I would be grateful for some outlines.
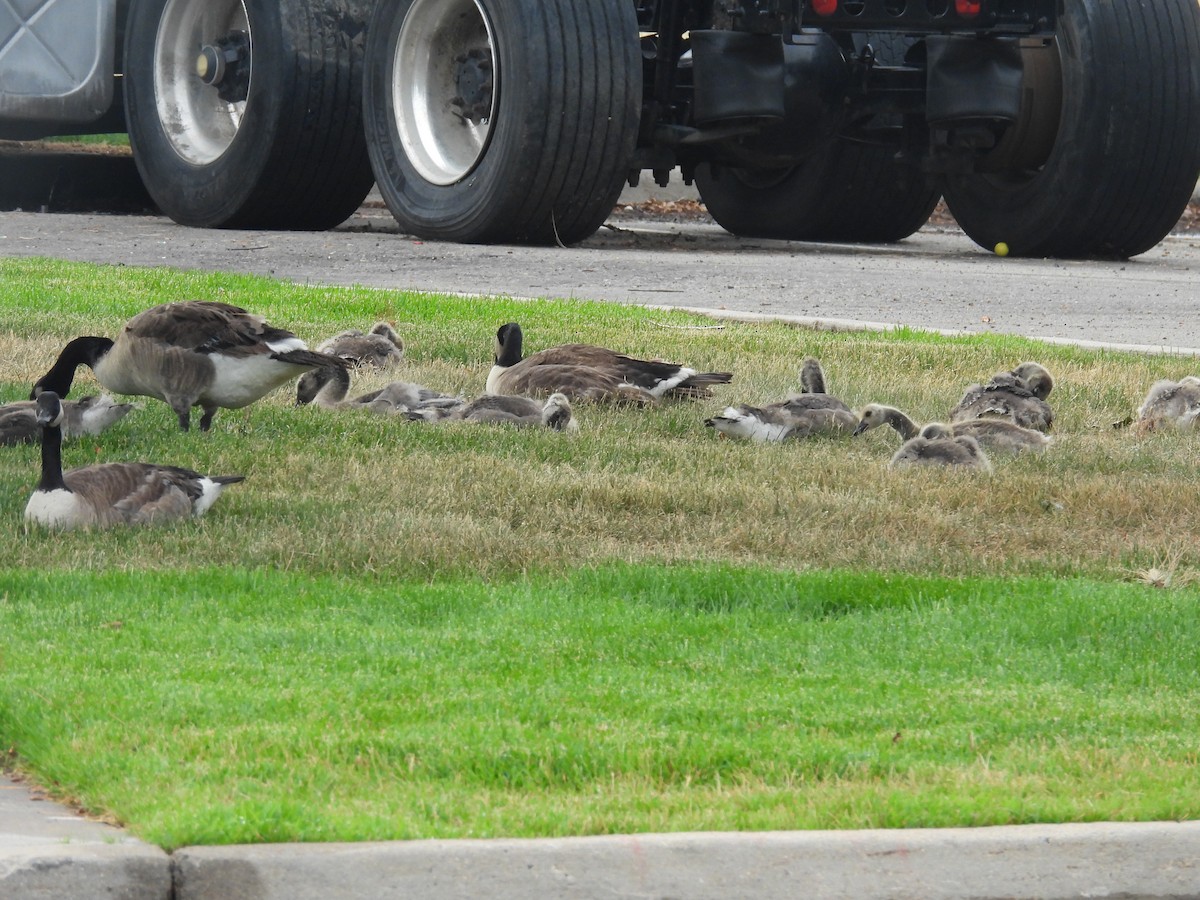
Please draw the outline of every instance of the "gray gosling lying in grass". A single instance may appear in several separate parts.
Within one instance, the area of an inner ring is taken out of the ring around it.
[[[60,398],[52,391],[43,391],[37,399],[36,418],[42,430],[42,464],[40,481],[27,503],[24,514],[26,522],[54,528],[103,527],[118,525],[143,525],[201,516],[212,506],[227,485],[242,481],[244,476],[207,476],[185,468],[139,463],[112,463],[91,465],[63,472],[61,458],[62,426],[65,416]]]
[[[340,357],[355,367],[372,367],[384,369],[398,365],[403,360],[405,348],[403,341],[389,323],[382,321],[375,323],[367,333],[357,329],[349,329],[341,332],[319,345],[316,351]]]
[[[386,414],[395,414],[427,408],[447,409],[462,405],[464,401],[462,397],[447,395],[413,382],[396,381],[351,399],[347,399],[350,385],[350,373],[341,367],[325,367],[302,375],[297,384],[296,405],[312,404],[326,409],[357,409]]]
[[[854,414],[844,410],[823,408],[790,410],[780,406],[755,407],[743,404],[735,407],[727,407],[721,414],[705,420],[705,425],[714,429],[722,436],[746,439],[761,442],[773,442],[819,436],[851,436],[858,421]]]
[[[71,439],[86,435],[98,435],[124,417],[134,406],[130,403],[117,403],[110,395],[88,395],[77,401],[61,401],[64,415],[61,427],[63,438]],[[36,400],[11,402],[0,407],[0,445],[13,445],[21,443],[31,443],[40,439],[41,430],[36,417]]]
[[[790,395],[787,399],[759,406],[744,404],[727,407],[721,414],[705,420],[705,426],[714,428],[720,435],[764,442],[772,442],[816,436],[848,436],[854,433],[858,418],[846,403],[827,393],[824,373],[819,361],[809,356],[803,362],[800,375],[802,392]]]
[[[578,401],[610,401],[649,405],[663,398],[698,399],[711,397],[711,385],[729,383],[733,377],[730,373],[703,373],[681,365],[655,360],[642,360],[602,347],[583,344],[567,344],[542,350],[523,358],[523,335],[520,325],[514,322],[500,326],[496,335],[494,364],[487,378],[485,392],[489,394],[544,395],[558,392]]]
[[[156,397],[172,407],[183,431],[189,430],[191,407],[200,406],[203,410],[199,429],[207,431],[218,408],[243,408],[281,385],[311,369],[328,365],[347,366],[340,358],[308,350],[303,341],[289,331],[269,325],[262,317],[222,302],[186,301],[155,306],[129,319],[116,339],[92,336],[77,338],[68,343],[49,372],[34,384],[30,400],[47,390],[66,398],[79,365],[89,366],[102,386],[116,393]]]
[[[992,465],[985,452],[975,438],[968,436],[954,436],[949,427],[940,423],[932,423],[922,428],[918,435],[906,441],[893,456],[888,465],[893,469],[917,467],[940,466],[965,467],[988,473],[992,472]]]
[[[500,424],[521,427],[544,427],[559,431],[578,431],[578,422],[574,417],[570,400],[564,393],[554,393],[544,401],[517,395],[484,395],[470,402],[451,409],[429,408],[408,413],[410,418],[430,422],[462,421],[486,424]]]
[[[1025,451],[1041,451],[1049,446],[1053,439],[1040,431],[1020,426],[1006,419],[981,418],[951,423],[944,426],[953,437],[971,436],[988,452],[1015,454]],[[878,404],[868,404],[863,410],[854,434],[859,435],[870,429],[884,425],[891,426],[905,441],[914,437],[920,432],[914,421],[897,408]]]
[[[1136,429],[1145,432],[1167,428],[1186,430],[1195,428],[1200,414],[1200,379],[1195,376],[1186,376],[1178,381],[1161,380],[1154,383],[1136,413]]]
[[[1010,372],[997,373],[987,384],[977,384],[969,386],[960,401],[951,409],[949,418],[953,422],[982,418],[997,418],[1009,420],[1020,426],[1045,432],[1050,430],[1053,420],[1053,412],[1046,399],[1053,389],[1054,381],[1048,370],[1037,362],[1023,362]]]

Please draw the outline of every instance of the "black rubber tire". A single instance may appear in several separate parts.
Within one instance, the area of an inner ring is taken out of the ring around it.
[[[916,232],[928,220],[940,196],[934,180],[914,167],[897,161],[895,148],[843,139],[836,139],[801,164],[782,170],[750,170],[727,167],[716,169],[707,164],[697,167],[695,184],[710,214],[724,229],[741,236],[813,241],[881,243],[897,242]],[[872,44],[877,60],[889,64],[902,62],[913,40],[897,34],[870,33],[856,36],[856,45]]]
[[[1056,138],[1043,165],[1035,171],[947,178],[943,189],[949,209],[968,236],[988,250],[1003,241],[1015,257],[1126,258],[1150,250],[1178,221],[1196,185],[1200,164],[1200,12],[1195,0],[1075,0],[1064,5],[1057,42],[1061,67],[1062,110]]]
[[[132,0],[125,32],[125,102],[131,146],[144,183],[158,206],[176,222],[192,226],[319,230],[341,223],[358,208],[373,184],[362,125],[361,106],[362,53],[372,0],[244,0],[253,42],[250,86],[244,113],[235,135],[219,157],[199,162],[185,160],[170,142],[156,108],[155,45],[167,0]]]
[[[700,196],[715,221],[731,233],[744,236],[806,241],[893,243],[911,235],[927,222],[940,196],[932,180],[914,168],[895,162],[893,149],[838,140],[806,162],[786,170],[754,171],[725,167],[715,170],[707,163],[697,167],[695,178]]]
[[[373,169],[382,197],[403,230],[423,238],[476,243],[573,244],[593,234],[611,213],[631,167],[640,114],[641,62],[634,4],[626,0],[477,0],[492,28],[499,94],[487,142],[471,169],[451,184],[437,184],[418,173],[402,144],[393,105],[392,74],[401,25],[414,0],[380,4],[369,28],[365,82],[364,114]]]

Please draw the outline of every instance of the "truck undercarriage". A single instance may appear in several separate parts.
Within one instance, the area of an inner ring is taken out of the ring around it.
[[[375,180],[401,227],[423,237],[472,242],[576,242],[600,227],[625,183],[647,174],[662,184],[674,170],[697,187],[713,218],[733,233],[797,240],[896,241],[918,229],[942,195],[967,234],[987,248],[1003,240],[1015,255],[1125,257],[1146,251],[1166,234],[1188,201],[1200,170],[1200,9],[1193,0],[687,0],[115,0],[92,0],[98,18],[92,55],[115,76],[93,73],[75,96],[39,94],[33,59],[62,39],[60,31],[28,21],[0,39],[0,138],[125,126],[146,187],[162,209],[181,223],[214,227],[325,228],[345,218]]]

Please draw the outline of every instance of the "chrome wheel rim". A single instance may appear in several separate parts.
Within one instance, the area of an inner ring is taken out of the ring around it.
[[[500,85],[498,63],[491,25],[484,10],[477,0],[416,0],[405,16],[396,42],[391,73],[391,91],[395,123],[403,152],[420,176],[430,183],[444,186],[459,182],[475,168],[483,156],[492,133]]]
[[[252,36],[245,4],[240,0],[168,0],[160,20],[154,48],[153,67],[156,110],[168,142],[182,159],[194,165],[210,164],[225,153],[235,139],[244,117],[249,89],[249,60]],[[228,77],[223,85],[215,73],[213,57],[206,60],[205,52],[228,44],[232,40],[241,40],[245,43],[244,58],[236,65],[244,70],[244,85],[230,96]]]

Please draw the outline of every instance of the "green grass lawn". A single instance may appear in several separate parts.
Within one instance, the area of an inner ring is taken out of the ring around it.
[[[20,513],[37,477],[37,447],[2,448],[0,468],[0,740],[14,764],[54,791],[167,847],[208,842],[554,835],[656,830],[886,827],[1195,817],[1198,554],[1193,530],[1200,494],[1193,435],[1119,429],[1154,379],[1194,373],[1194,361],[1047,346],[1015,338],[817,332],[597,304],[459,298],[290,285],[265,279],[0,259],[0,400],[21,398],[71,336],[114,333],[128,316],[165,299],[218,298],[248,306],[315,343],[339,330],[391,319],[409,347],[398,377],[472,395],[481,391],[496,326],[519,319],[530,349],[578,339],[736,374],[714,400],[642,410],[581,407],[577,434],[415,423],[293,406],[283,391],[244,411],[220,411],[212,433],[179,433],[166,405],[151,399],[106,434],[65,446],[66,463],[139,459],[244,475],[203,520],[153,529],[57,534],[23,527]],[[832,391],[853,404],[892,402],[922,421],[942,417],[967,384],[1034,358],[1055,373],[1056,444],[1044,455],[997,460],[994,476],[948,471],[890,472],[885,465],[899,438],[883,428],[857,439],[762,446],[719,440],[702,423],[727,402],[774,400],[794,389],[802,356],[822,358]],[[73,394],[95,388],[84,370]]]

